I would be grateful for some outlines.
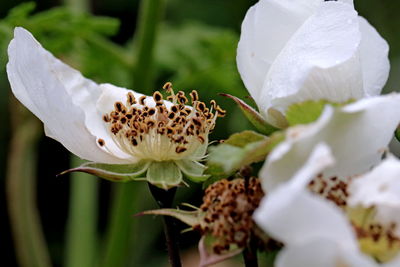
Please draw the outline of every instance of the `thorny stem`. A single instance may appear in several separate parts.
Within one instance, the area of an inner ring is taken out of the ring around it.
[[[169,217],[164,215],[164,230],[168,252],[169,257],[169,261],[172,267],[182,267],[179,252],[179,248],[177,242],[177,236],[175,232],[175,223],[174,218]],[[149,188],[152,195],[156,201],[160,208],[171,208],[174,197],[176,192],[176,188],[173,188],[166,191],[150,184],[149,183]]]

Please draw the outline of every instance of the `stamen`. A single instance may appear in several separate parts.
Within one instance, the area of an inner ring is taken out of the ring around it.
[[[215,126],[215,117],[212,109],[216,110],[216,114],[220,111],[221,113],[225,112],[217,106],[216,101],[211,101],[211,111],[206,106],[204,102],[199,102],[199,97],[197,91],[193,90],[190,94],[191,101],[194,106],[187,106],[188,100],[183,91],[179,91],[175,96],[171,83],[166,83],[163,87],[169,95],[165,97],[172,101],[172,105],[166,105],[163,95],[158,91],[154,92],[153,98],[156,105],[151,107],[146,105],[146,96],[142,96],[136,101],[134,94],[129,91],[126,96],[126,107],[120,100],[114,104],[114,109],[110,113],[103,116],[103,121],[107,123],[112,137],[121,150],[137,158],[159,160],[177,160],[192,155],[196,155],[195,151],[204,144],[208,134]],[[197,161],[204,156],[192,156],[197,157]]]

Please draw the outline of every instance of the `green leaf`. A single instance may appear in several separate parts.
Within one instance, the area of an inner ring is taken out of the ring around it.
[[[204,165],[198,162],[190,160],[182,160],[178,161],[175,161],[176,164],[185,175],[187,178],[194,182],[198,183],[203,182],[208,179],[211,175],[205,175],[203,174],[206,168]]]
[[[192,227],[201,223],[201,215],[200,210],[188,211],[181,210],[177,209],[157,209],[159,210],[155,210],[145,211],[138,214],[135,216],[148,215],[158,215],[171,216]]]
[[[243,166],[264,160],[270,151],[279,143],[284,139],[284,135],[282,132],[278,132],[269,137],[264,137],[262,140],[250,142],[245,145],[239,146],[231,145],[232,141],[229,139],[224,143],[214,147],[211,147],[209,157],[207,164],[208,169],[207,169],[206,173],[216,177],[223,178],[228,177]],[[246,131],[242,136],[247,136],[250,134]],[[238,140],[239,136],[235,136],[232,140]]]
[[[240,99],[234,96],[227,94],[222,94],[220,95],[225,96],[235,101],[235,102],[239,107],[248,120],[252,123],[257,130],[264,134],[268,135],[278,130],[277,128],[269,124],[261,115],[261,114],[254,109],[250,106]]]
[[[153,161],[148,168],[146,178],[148,182],[154,185],[163,189],[167,190],[173,187],[177,186],[182,183],[182,173],[176,164],[172,161],[163,161],[161,162]]]
[[[141,161],[134,164],[105,164],[89,162],[84,164],[77,168],[70,169],[63,172],[59,175],[63,175],[67,173],[76,172],[83,172],[91,174],[110,181],[117,182],[126,182],[134,180],[141,180],[137,178],[142,176],[146,171],[149,167],[150,163],[149,161]]]

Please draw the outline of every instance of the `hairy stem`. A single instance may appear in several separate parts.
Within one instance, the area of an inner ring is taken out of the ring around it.
[[[169,261],[172,267],[181,267],[181,263],[178,244],[177,241],[177,235],[175,231],[175,219],[168,216],[164,216],[164,230],[169,259]],[[166,191],[150,184],[149,185],[150,191],[160,208],[171,208],[176,191],[176,187]]]

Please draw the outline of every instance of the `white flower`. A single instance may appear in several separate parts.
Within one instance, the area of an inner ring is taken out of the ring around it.
[[[207,108],[204,103],[199,101],[197,92],[193,91],[190,95],[192,104],[188,105],[188,100],[183,92],[174,93],[170,84],[166,83],[169,101],[164,101],[161,93],[157,91],[151,97],[126,89],[107,84],[98,84],[83,77],[81,73],[64,64],[41,46],[27,30],[17,27],[8,49],[9,59],[7,73],[14,95],[44,123],[46,135],[60,142],[71,152],[84,159],[95,162],[110,164],[134,164],[142,161],[163,162],[174,162],[182,170],[200,175],[205,167],[197,162],[203,158],[206,152],[209,131],[213,129],[216,117],[224,112],[212,101],[212,109]]]
[[[348,200],[348,205],[354,207],[360,206],[363,208],[372,208],[376,209],[375,217],[379,222],[388,226],[392,223],[396,223],[396,225],[400,226],[400,161],[392,155],[390,155],[384,161],[370,172],[354,180],[349,187],[349,192],[350,196]],[[396,235],[400,236],[400,227],[398,227],[394,230]]]
[[[261,0],[249,9],[243,22],[241,37],[238,45],[237,58],[238,69],[247,88],[258,105],[261,112],[270,122],[274,123],[273,118],[268,115],[268,110],[272,108],[283,113],[290,104],[307,100],[314,100],[325,99],[334,102],[342,102],[352,99],[358,99],[368,96],[378,95],[386,82],[390,68],[388,58],[388,44],[364,18],[358,16],[354,9],[352,0],[327,1],[319,0]]]
[[[364,173],[381,161],[381,158],[393,136],[394,131],[399,123],[400,117],[396,115],[400,113],[400,94],[390,94],[383,96],[378,96],[360,100],[354,103],[341,107],[335,108],[328,105],[318,120],[310,124],[291,127],[286,132],[286,138],[270,154],[260,172],[263,188],[268,193],[281,183],[288,180],[305,164],[306,160],[318,143],[323,142],[329,145],[338,164],[323,171],[324,178],[344,178]]]
[[[324,143],[319,143],[302,168],[288,181],[279,186],[265,197],[254,215],[254,219],[261,228],[274,238],[283,242],[285,246],[278,256],[274,266],[281,267],[295,267],[299,266],[318,267],[330,266],[335,267],[369,267],[380,266],[391,267],[400,266],[400,236],[394,231],[393,227],[381,223],[380,218],[371,213],[370,208],[359,211],[361,221],[355,220],[354,214],[338,207],[326,199],[310,191],[308,187],[312,179],[326,167],[333,163],[333,159],[328,147]],[[389,158],[364,178],[359,178],[360,185],[373,177],[377,179],[398,174],[400,166],[399,162]],[[363,195],[364,200],[360,202],[364,204],[375,198],[373,202],[382,204],[378,199],[389,199],[387,191],[374,190],[370,188],[368,196]],[[400,193],[397,187],[390,191]],[[359,193],[357,199],[361,198],[362,193]],[[393,176],[391,180],[396,180]]]

